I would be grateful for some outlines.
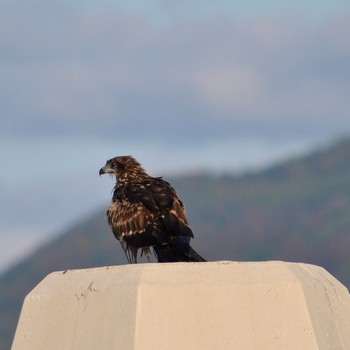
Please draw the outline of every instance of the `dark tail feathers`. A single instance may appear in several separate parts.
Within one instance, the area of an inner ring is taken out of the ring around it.
[[[199,255],[189,244],[187,236],[185,239],[181,239],[181,238],[174,240],[169,243],[165,245],[154,246],[153,248],[158,261],[159,263],[166,262],[206,262],[206,260]]]

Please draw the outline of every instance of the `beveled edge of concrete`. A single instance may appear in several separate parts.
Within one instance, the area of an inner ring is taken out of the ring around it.
[[[314,265],[276,261],[252,262],[219,261],[217,262],[126,265],[56,272],[50,274],[31,291],[25,299],[13,345],[12,350],[71,349],[183,349],[270,349],[315,349],[350,350],[350,298],[348,290],[323,268]]]

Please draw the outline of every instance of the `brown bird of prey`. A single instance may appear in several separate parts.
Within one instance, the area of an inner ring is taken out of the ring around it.
[[[137,160],[130,156],[118,156],[107,161],[105,166],[100,169],[99,174],[102,175],[106,173],[116,177],[116,182],[113,193],[112,201],[107,212],[108,223],[114,235],[120,242],[126,254],[129,263],[137,263],[138,253],[143,254],[150,260],[151,246],[158,262],[190,262],[205,261],[190,245],[190,239],[194,237],[186,219],[184,206],[173,187],[160,177],[150,177]]]

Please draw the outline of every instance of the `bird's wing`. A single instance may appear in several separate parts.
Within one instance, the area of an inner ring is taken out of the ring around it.
[[[144,232],[147,226],[151,225],[154,221],[154,214],[147,209],[141,202],[137,202],[123,201],[124,202],[114,201],[110,206],[107,212],[108,222],[111,228],[117,239],[122,239],[127,236],[145,233]]]
[[[193,237],[193,233],[188,225],[185,215],[183,205],[172,186],[168,183],[160,178],[151,178],[141,183],[130,183],[121,190],[120,199],[114,203],[118,206],[118,210],[114,210],[113,216],[116,217],[113,231],[117,236],[144,233],[157,239],[159,243],[164,242],[175,236],[182,236]]]
[[[127,187],[126,194],[129,201],[134,203],[141,202],[145,206],[152,212],[162,216],[166,211],[170,211],[174,205],[174,201],[178,199],[177,195],[175,191],[170,184],[160,178],[150,178],[150,179],[141,183],[131,184]]]
[[[141,202],[151,211],[156,214],[156,218],[162,225],[162,229],[167,233],[168,237],[193,237],[193,233],[188,224],[186,219],[184,206],[173,187],[161,178],[150,178],[150,180],[144,183],[144,190],[138,193],[143,195],[140,198]]]
[[[192,231],[187,223],[182,202],[179,199],[174,189],[165,180],[151,178],[151,180],[140,183],[130,183],[126,186],[116,189],[113,197],[113,201],[108,210],[107,215],[109,224],[116,238],[120,240],[125,251],[128,257],[129,261],[136,261],[137,250],[146,248],[152,246],[157,246],[166,244],[176,237],[180,237],[183,241],[188,243],[193,235]]]

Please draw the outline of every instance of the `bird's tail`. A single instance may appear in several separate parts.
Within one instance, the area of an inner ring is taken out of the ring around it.
[[[192,259],[188,261],[199,262],[204,262],[208,261],[206,260],[201,256],[191,247],[190,246],[189,257]]]
[[[189,244],[188,239],[184,240],[180,238],[165,245],[154,246],[153,248],[158,261],[159,262],[206,262],[206,260],[199,255]]]

